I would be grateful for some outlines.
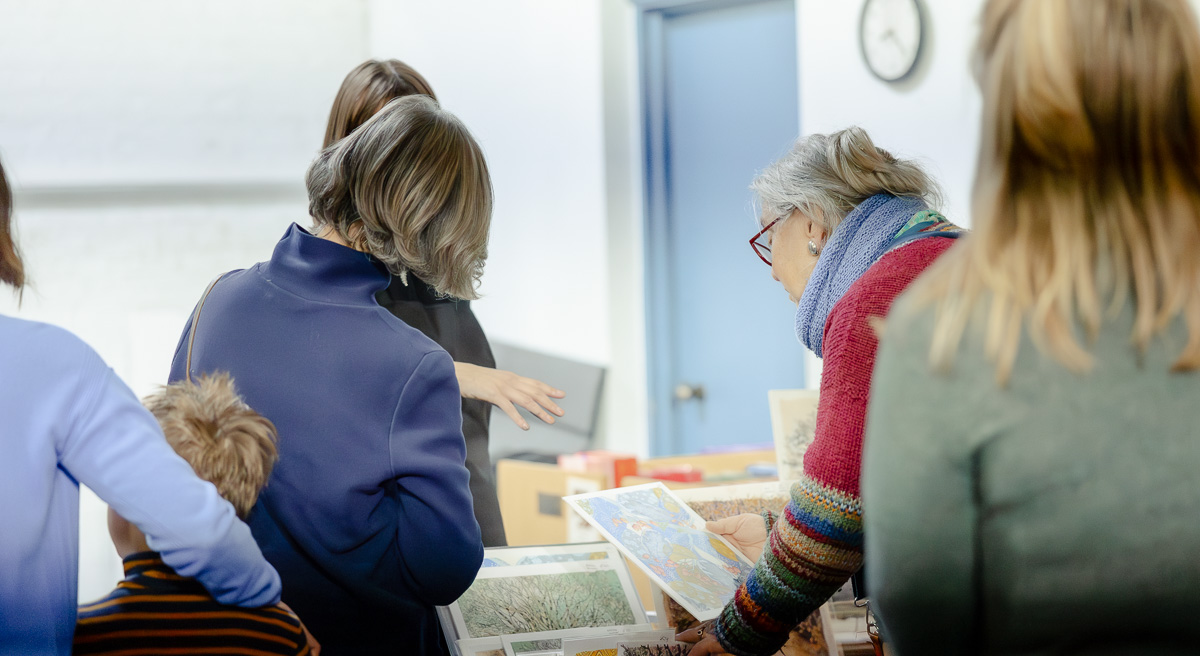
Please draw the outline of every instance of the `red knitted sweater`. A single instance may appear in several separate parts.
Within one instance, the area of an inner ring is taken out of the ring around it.
[[[885,254],[856,281],[832,310],[826,322],[820,398],[814,440],[804,455],[804,471],[807,476],[854,497],[859,497],[859,483],[868,399],[878,340],[870,318],[886,316],[895,298],[942,253],[957,240],[936,237],[918,240]]]
[[[804,455],[804,476],[791,489],[791,501],[771,532],[766,549],[752,573],[720,615],[713,632],[727,651],[738,656],[772,655],[787,640],[789,632],[822,604],[862,566],[862,518],[860,498],[860,475],[866,412],[878,341],[871,319],[886,316],[895,298],[940,255],[955,243],[953,239],[930,237],[911,242],[885,254],[855,282],[833,308],[825,325],[821,390],[814,440]]]

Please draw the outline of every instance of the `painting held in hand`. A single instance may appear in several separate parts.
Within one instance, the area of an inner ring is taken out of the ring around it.
[[[754,565],[722,537],[705,530],[705,520],[689,508],[660,482],[569,497],[564,499],[573,509],[586,519],[663,589],[699,620],[715,619]]]

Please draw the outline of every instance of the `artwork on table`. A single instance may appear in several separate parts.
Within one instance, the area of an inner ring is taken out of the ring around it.
[[[499,637],[506,656],[530,656],[550,652],[562,654],[568,641],[576,641],[584,639],[602,640],[613,646],[619,641],[626,640],[658,639],[662,632],[656,632],[649,623],[637,625],[590,628],[583,628],[510,635]]]
[[[706,530],[705,521],[660,482],[649,484],[568,497],[564,500],[646,573],[652,581],[666,591],[694,616],[702,620],[715,618],[754,566],[723,538]]]
[[[662,643],[673,642],[675,633],[669,629],[642,631],[619,635],[593,636],[578,638],[565,638],[562,644],[563,656],[616,656],[618,642],[655,643]]]
[[[461,656],[505,656],[505,651],[499,638],[486,638],[482,639],[461,640],[449,643],[453,647],[455,652]]]
[[[610,543],[602,541],[585,543],[527,547],[498,547],[486,549],[482,565],[483,568],[600,560],[612,558],[620,558],[620,555]]]
[[[790,499],[791,482],[769,482],[675,490],[675,494],[701,517],[710,522],[744,513],[759,514],[765,511],[781,514]]]
[[[691,644],[673,643],[618,643],[617,656],[687,656],[691,649]]]
[[[645,624],[646,618],[623,558],[503,567],[482,568],[470,588],[449,608],[455,633],[460,638],[479,638],[589,627],[606,627]]]
[[[815,438],[815,434],[819,394],[817,390],[799,390],[769,390],[768,395],[779,477],[780,481],[795,481],[803,476],[803,455]]]

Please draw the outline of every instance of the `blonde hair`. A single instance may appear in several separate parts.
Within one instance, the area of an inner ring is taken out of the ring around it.
[[[414,69],[403,62],[395,59],[382,60],[369,60],[356,67],[345,77],[333,103],[328,120],[323,147],[327,147],[348,135],[381,109],[389,100],[410,95],[426,95],[436,100],[436,96],[428,82]]]
[[[923,199],[931,209],[937,209],[941,202],[941,194],[936,184],[916,162],[897,158],[887,151],[876,146],[864,129],[855,126],[829,134],[812,134],[798,140],[787,154],[769,166],[756,177],[751,186],[761,207],[760,218],[765,222],[787,216],[797,210],[831,233],[850,211],[872,196],[885,193],[899,196]]]
[[[1191,337],[1172,369],[1192,370],[1200,366],[1200,141],[1200,36],[1187,0],[990,0],[985,7],[976,57],[984,101],[980,152],[973,195],[974,233],[944,257],[915,285],[916,298],[936,308],[930,358],[935,368],[949,367],[972,315],[986,317],[985,350],[1001,385],[1009,379],[1024,328],[1037,348],[1074,372],[1088,372],[1094,359],[1073,333],[1078,325],[1090,341],[1098,335],[1104,314],[1118,312],[1131,293],[1136,307],[1131,341],[1140,351],[1176,317],[1184,316]]]
[[[318,228],[329,226],[354,248],[372,254],[397,276],[408,269],[441,294],[468,300],[477,298],[476,288],[487,256],[487,246],[493,199],[492,187],[482,150],[463,124],[428,96],[412,95],[392,100],[352,134],[325,149],[307,170],[307,184],[311,214]]]
[[[200,378],[197,382],[183,381],[164,387],[143,402],[159,422],[168,442],[176,452],[188,462],[199,477],[213,483],[222,497],[232,504],[240,518],[246,519],[266,483],[277,458],[277,431],[272,423],[248,407],[237,394],[232,379],[228,374],[221,373]]]

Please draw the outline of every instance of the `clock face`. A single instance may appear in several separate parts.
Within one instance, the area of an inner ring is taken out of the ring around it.
[[[860,22],[860,44],[865,61],[873,74],[885,81],[898,81],[913,72],[921,52],[923,40],[923,18],[919,0],[866,0]]]

